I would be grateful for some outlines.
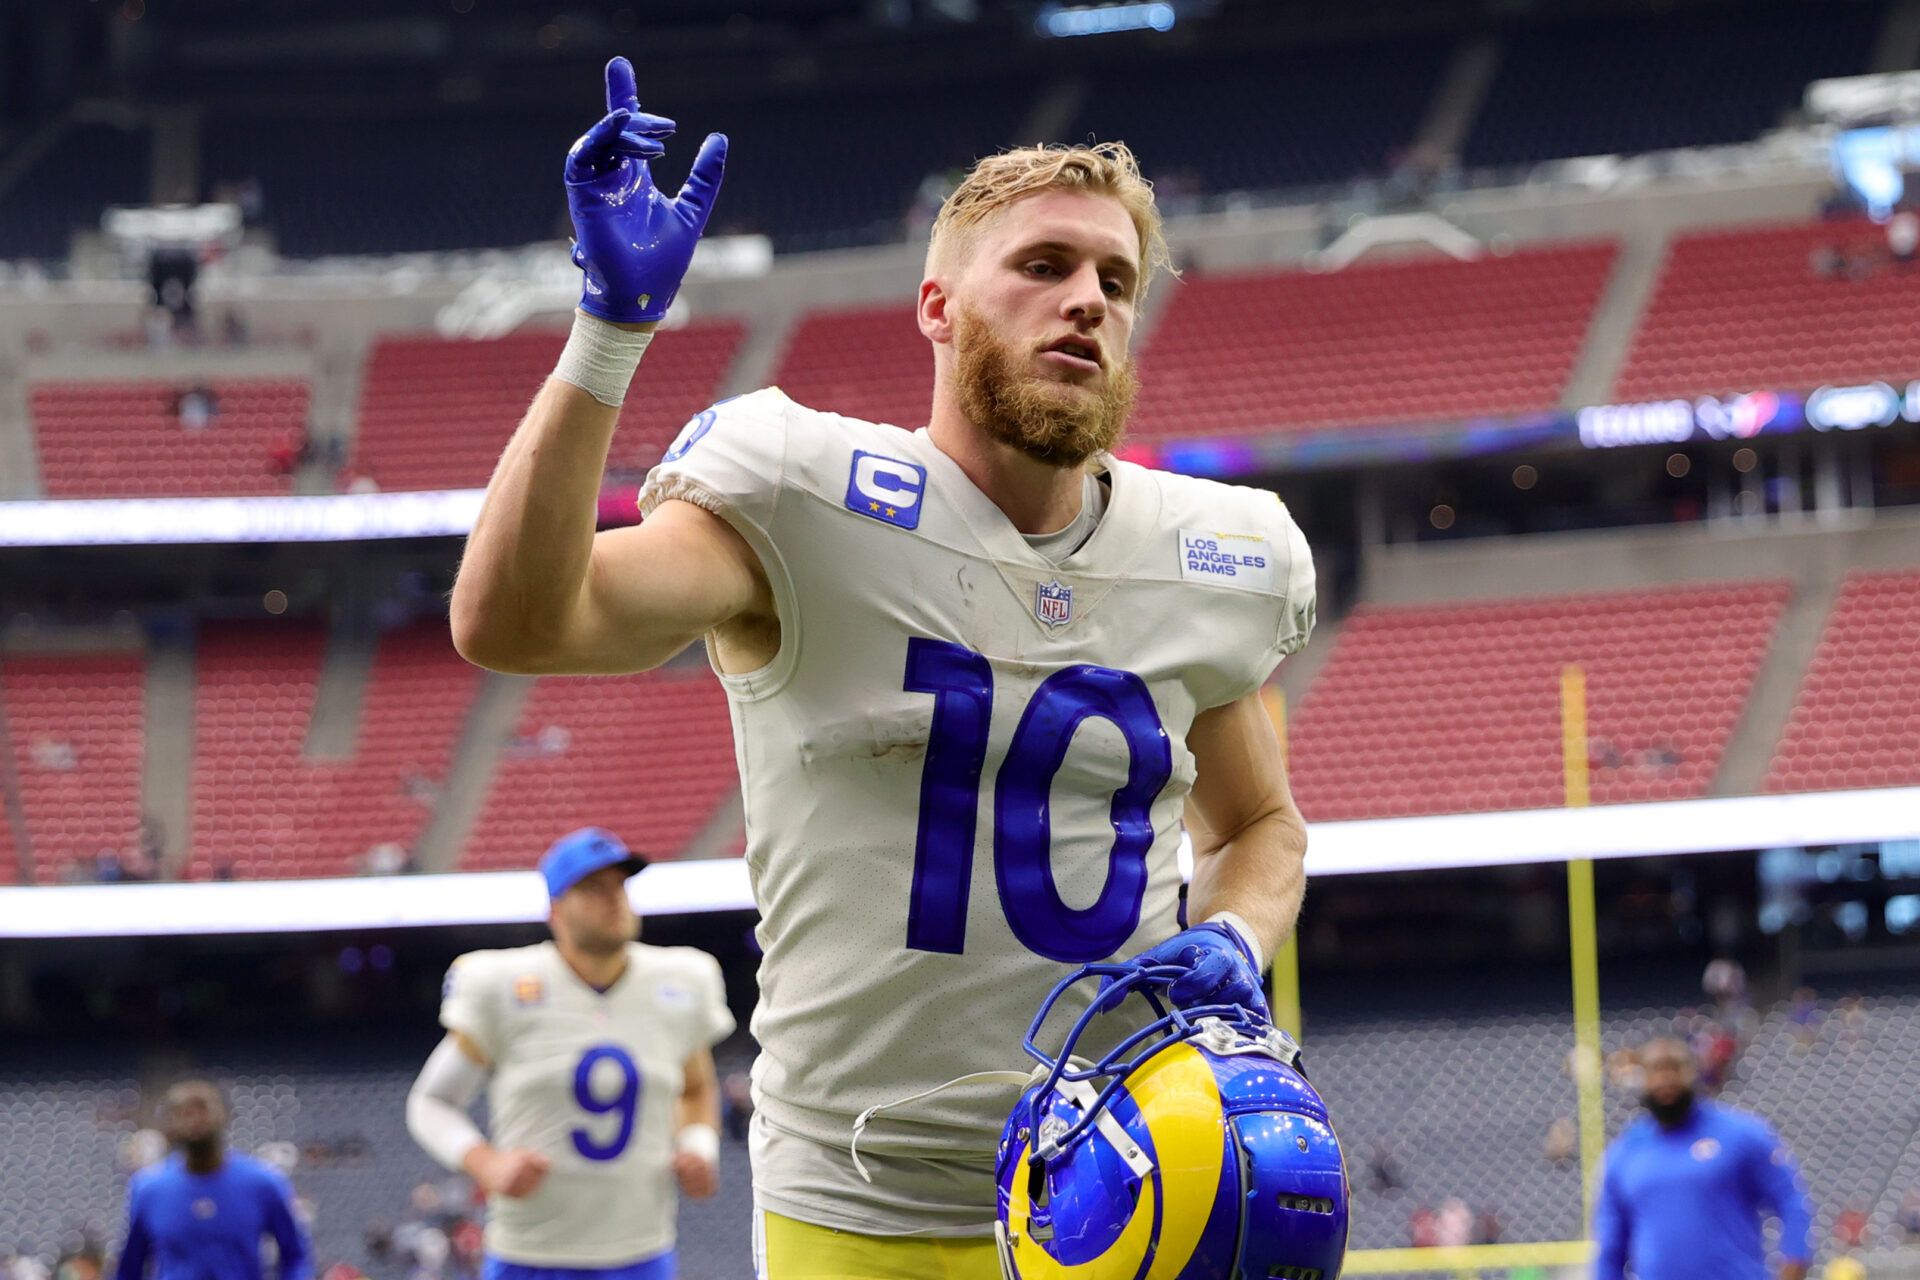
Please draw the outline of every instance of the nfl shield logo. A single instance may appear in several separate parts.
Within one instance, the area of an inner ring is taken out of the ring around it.
[[[1038,585],[1036,591],[1035,614],[1038,620],[1050,627],[1057,627],[1070,621],[1072,613],[1072,588],[1057,581]]]

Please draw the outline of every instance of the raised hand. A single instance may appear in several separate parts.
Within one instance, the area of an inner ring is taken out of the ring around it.
[[[585,275],[582,309],[607,321],[654,322],[665,316],[705,226],[724,174],[727,140],[721,133],[707,135],[679,192],[669,199],[654,186],[648,163],[664,154],[664,141],[676,130],[673,120],[640,111],[632,65],[625,57],[614,57],[606,67],[607,114],[571,146],[565,165],[566,189],[575,238],[572,258]]]

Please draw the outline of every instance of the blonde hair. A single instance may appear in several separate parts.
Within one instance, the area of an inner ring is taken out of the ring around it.
[[[1142,176],[1137,160],[1125,143],[1108,142],[1082,146],[1048,144],[1010,149],[979,160],[943,204],[933,224],[927,258],[928,273],[947,264],[975,242],[979,229],[998,213],[1023,198],[1058,188],[1108,196],[1120,202],[1131,218],[1138,236],[1139,276],[1134,298],[1143,299],[1154,276],[1163,268],[1175,275],[1150,182]]]

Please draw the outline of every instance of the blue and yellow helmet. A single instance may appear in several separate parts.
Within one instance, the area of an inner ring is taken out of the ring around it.
[[[1184,971],[1177,966],[1087,965],[1052,989],[1029,1030],[1025,1048],[1047,1071],[1024,1092],[1003,1132],[997,1155],[998,1238],[1003,1274],[1017,1280],[1336,1280],[1348,1235],[1349,1193],[1342,1155],[1324,1104],[1300,1070],[1298,1045],[1259,1013],[1235,1004],[1169,1009],[1159,994]],[[1136,994],[1151,1003],[1155,1019],[1093,1063],[1073,1056],[1073,1049],[1093,1019]],[[1073,1025],[1056,1055],[1035,1045],[1043,1022],[1069,987],[1093,977],[1108,983]]]

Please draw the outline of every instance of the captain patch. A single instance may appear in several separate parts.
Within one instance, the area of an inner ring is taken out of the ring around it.
[[[1252,590],[1271,591],[1275,580],[1275,556],[1269,540],[1252,535],[1214,531],[1182,529],[1179,534],[1180,573],[1183,580],[1212,582]]]
[[[845,504],[848,510],[908,530],[915,529],[919,523],[927,478],[926,468],[912,463],[856,449],[853,456]]]

